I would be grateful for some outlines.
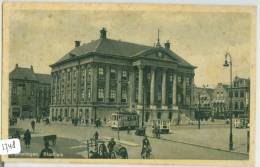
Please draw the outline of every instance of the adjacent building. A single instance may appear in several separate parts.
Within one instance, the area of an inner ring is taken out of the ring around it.
[[[68,53],[59,60],[50,66],[52,69],[51,75],[52,79],[51,83],[51,92],[52,92],[50,109],[52,117],[75,118],[94,120],[99,118],[108,120],[112,112],[123,111],[136,112],[141,113],[144,109],[145,121],[157,119],[172,119],[174,114],[178,112],[181,108],[190,105],[193,92],[194,69],[197,68],[172,51],[169,40],[161,47],[159,36],[155,46],[150,46],[111,39],[107,37],[107,30],[104,28],[100,30],[100,38],[81,45],[80,41],[75,41],[75,47]]]
[[[226,84],[220,83],[219,82],[214,90],[213,94],[212,107],[212,111],[214,118],[224,119],[227,118],[227,114],[229,107],[230,100],[229,95],[229,87],[231,86]]]
[[[249,104],[250,98],[250,81],[249,79],[241,78],[237,76],[233,79],[232,89],[232,93],[229,95],[232,96],[232,110],[235,117],[237,117],[240,115],[249,115],[249,108],[250,102]]]
[[[198,113],[200,114],[200,118],[202,118],[209,119],[207,118],[212,117],[212,106],[213,94],[214,90],[213,88],[201,87],[195,87],[194,94],[194,101],[195,117],[198,117]]]
[[[48,115],[49,111],[50,99],[50,93],[51,79],[50,75],[46,74],[39,74],[34,72],[33,67],[27,68],[19,67],[17,63],[14,70],[10,72],[9,77],[9,96],[10,110],[9,114],[10,118],[15,117],[25,118]]]

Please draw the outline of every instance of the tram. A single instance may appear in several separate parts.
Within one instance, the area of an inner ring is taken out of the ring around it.
[[[138,127],[139,127],[139,115],[135,112],[118,112],[111,114],[111,123],[110,125],[112,129],[127,129],[129,128],[134,129]]]

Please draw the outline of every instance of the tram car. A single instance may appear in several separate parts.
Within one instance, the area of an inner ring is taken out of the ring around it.
[[[111,114],[111,123],[110,125],[112,129],[127,129],[129,128],[134,129],[138,127],[139,127],[139,115],[137,113],[133,112],[119,112]]]

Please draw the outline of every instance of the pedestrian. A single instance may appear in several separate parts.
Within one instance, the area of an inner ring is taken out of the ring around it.
[[[89,118],[85,119],[85,125],[88,126],[88,119]]]
[[[116,145],[116,141],[115,143],[114,138],[110,138],[112,139],[108,142],[108,145],[107,145],[110,157],[111,157],[111,154],[113,150],[115,145]]]
[[[127,134],[130,134],[131,129],[130,125],[128,125],[127,132]]]
[[[148,139],[146,135],[145,135],[143,140],[142,145],[141,157],[146,159],[147,158],[151,157],[150,156],[150,154],[152,150],[149,139]]]
[[[28,128],[24,134],[24,139],[23,137],[26,147],[27,150],[30,146],[31,138],[31,132],[29,130]]]
[[[35,120],[32,120],[31,122],[31,126],[34,133],[35,130],[35,124],[36,124]]]
[[[157,126],[157,138],[160,139],[160,126]]]
[[[120,134],[119,127],[117,131],[118,139],[119,141],[120,139]]]
[[[97,131],[95,132],[93,138],[94,136],[94,140],[98,140],[99,136],[99,133]]]
[[[45,146],[43,150],[41,151],[39,159],[40,158],[54,158],[53,150],[50,148],[49,147],[49,143],[47,142],[45,142],[44,146]]]
[[[92,117],[91,120],[91,125],[92,125],[94,121]]]
[[[157,136],[157,129],[155,125],[153,127],[152,134],[153,132],[153,137],[156,138]]]

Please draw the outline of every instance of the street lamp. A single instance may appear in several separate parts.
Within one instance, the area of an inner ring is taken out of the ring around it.
[[[230,96],[230,129],[229,144],[229,149],[230,151],[233,150],[233,141],[232,126],[232,114],[233,116],[232,109],[232,58],[230,54],[230,53],[227,52],[225,55],[225,62],[223,66],[226,67],[230,67],[230,94],[229,92]],[[229,57],[229,62],[228,60]]]

